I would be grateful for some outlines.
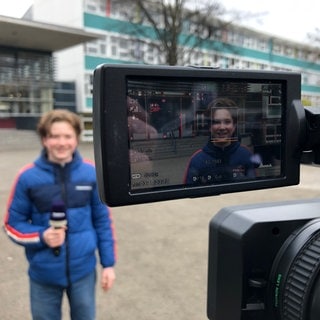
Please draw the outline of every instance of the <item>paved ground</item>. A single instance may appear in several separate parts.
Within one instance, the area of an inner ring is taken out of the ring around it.
[[[165,320],[206,320],[206,297],[208,225],[210,220],[219,209],[225,206],[243,204],[296,199],[306,199],[320,196],[319,180],[320,168],[302,165],[301,184],[297,186],[268,190],[246,192],[206,198],[178,200],[159,203],[116,208],[112,209],[117,232],[118,248],[117,280],[115,286],[109,293],[105,294],[98,287],[97,302],[97,320]],[[29,313],[27,266],[22,248],[10,242],[2,231],[0,234],[0,284],[0,320],[31,320]],[[39,144],[34,139],[11,139],[9,143],[0,143],[0,199],[1,219],[4,215],[6,201],[15,175],[21,166],[31,161],[39,154]],[[93,147],[90,143],[79,146],[83,156],[93,159]],[[0,142],[8,141],[11,132],[0,130]],[[65,319],[69,319],[66,304],[64,307]]]

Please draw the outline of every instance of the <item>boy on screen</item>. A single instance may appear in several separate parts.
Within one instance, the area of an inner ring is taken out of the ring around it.
[[[238,141],[236,132],[237,118],[237,105],[233,100],[226,98],[218,98],[210,103],[207,109],[206,116],[210,117],[210,138],[207,144],[201,149],[195,152],[189,161],[186,171],[184,181],[185,184],[200,185],[236,181],[254,178],[256,165],[253,155],[249,149],[242,145]]]

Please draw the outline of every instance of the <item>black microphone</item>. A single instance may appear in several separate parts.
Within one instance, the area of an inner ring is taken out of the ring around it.
[[[52,205],[52,211],[50,215],[49,225],[55,229],[57,229],[64,228],[67,224],[66,214],[66,210],[65,205],[63,201],[59,201],[61,202],[54,202]],[[59,256],[60,252],[60,247],[56,247],[52,249],[55,256]]]

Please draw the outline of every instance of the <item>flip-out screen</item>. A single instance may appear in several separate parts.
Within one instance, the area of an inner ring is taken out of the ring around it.
[[[166,68],[111,66],[100,66],[95,73],[94,94],[95,148],[102,198],[111,205],[126,204],[223,193],[271,187],[297,183],[299,179],[299,161],[294,158],[296,134],[289,135],[288,126],[299,122],[295,115],[290,117],[290,108],[294,109],[292,101],[300,98],[300,75],[290,73],[262,73],[243,71],[201,70],[189,68]]]
[[[286,98],[282,93],[285,85],[280,81],[269,82],[204,80],[152,80],[129,77],[127,81],[128,105],[128,121],[129,135],[128,139],[130,160],[130,192],[146,189],[158,189],[175,186],[185,186],[190,187],[260,179],[280,177],[284,174],[281,164],[282,151],[281,142],[285,134],[282,130],[282,117]]]

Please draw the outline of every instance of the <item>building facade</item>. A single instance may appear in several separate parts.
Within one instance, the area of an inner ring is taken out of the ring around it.
[[[128,11],[139,16],[140,13],[131,1],[123,0],[67,0],[34,0],[33,19],[37,21],[42,21],[80,28],[101,34],[98,40],[61,51],[55,55],[57,63],[57,79],[64,81],[76,81],[77,104],[78,112],[88,114],[92,113],[92,83],[93,71],[98,64],[105,63],[127,63],[164,64],[164,59],[153,44],[156,40],[148,30],[151,26],[145,25],[139,27],[146,29],[143,35],[133,33],[133,24],[128,19]],[[320,54],[318,48],[237,26],[233,27],[229,26],[227,30],[221,30],[220,34],[214,38],[210,38],[190,54],[188,65],[218,66],[224,68],[287,71],[294,71],[302,74],[302,99],[305,105],[320,105]],[[184,32],[192,33],[193,23],[186,24]],[[63,7],[63,12],[59,9]]]
[[[75,95],[75,88],[74,83],[62,82],[57,83],[55,70],[56,62],[53,52],[78,45],[89,40],[97,39],[97,35],[86,32],[82,29],[68,28],[58,25],[46,23],[41,23],[29,20],[26,15],[25,19],[17,19],[9,17],[0,16],[0,128],[35,129],[36,124],[41,114],[54,108],[63,107],[76,110]]]
[[[21,127],[29,121],[22,121],[23,118],[52,109],[53,100],[54,64],[51,53],[41,52],[34,52],[26,50],[18,50],[11,48],[2,47],[0,50],[0,112],[2,116],[0,116],[0,127]],[[14,115],[20,115],[20,117],[14,117]],[[6,116],[10,113],[10,117]]]

